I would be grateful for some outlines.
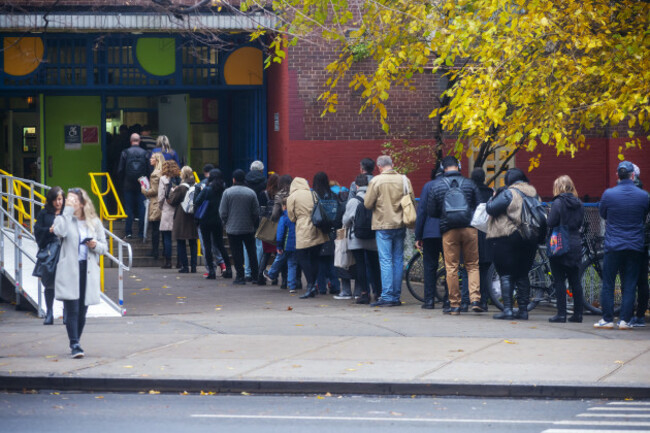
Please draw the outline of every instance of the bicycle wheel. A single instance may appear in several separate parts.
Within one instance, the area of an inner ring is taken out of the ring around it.
[[[600,297],[602,286],[602,279],[600,273],[603,263],[603,255],[599,254],[596,258],[581,263],[579,273],[580,279],[584,294],[584,308],[594,314],[602,314]],[[614,288],[614,314],[619,314],[622,300],[622,294],[620,276],[617,275]]]
[[[405,274],[406,284],[409,291],[414,298],[420,302],[424,302],[424,272],[422,256],[418,250],[410,259],[406,267]]]

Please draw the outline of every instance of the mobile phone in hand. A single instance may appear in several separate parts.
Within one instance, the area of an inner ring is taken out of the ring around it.
[[[85,244],[90,241],[94,239],[91,237],[87,237],[81,241],[80,244]]]

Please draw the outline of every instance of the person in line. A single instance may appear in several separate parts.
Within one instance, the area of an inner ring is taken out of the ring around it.
[[[458,315],[461,311],[461,297],[458,274],[461,258],[461,253],[468,276],[470,300],[472,311],[479,313],[483,311],[481,304],[479,263],[478,236],[477,230],[470,225],[473,214],[481,198],[477,187],[473,181],[462,176],[458,160],[452,155],[443,158],[441,162],[444,172],[442,176],[434,181],[428,194],[427,211],[429,216],[440,219],[440,224],[450,304],[450,315]],[[453,196],[455,190],[460,194],[458,198]]]
[[[296,256],[301,268],[305,275],[307,286],[306,292],[299,298],[303,299],[315,297],[318,292],[316,284],[316,280],[318,273],[319,254],[323,244],[329,240],[328,235],[313,225],[311,218],[315,199],[314,193],[310,190],[309,185],[306,179],[299,177],[295,177],[292,182],[290,189],[290,194],[287,200],[287,214],[290,220],[296,224]]]
[[[163,163],[158,190],[158,204],[161,211],[161,219],[159,229],[161,234],[163,246],[163,260],[162,269],[171,269],[172,247],[172,234],[175,208],[169,202],[170,195],[173,188],[180,184],[180,169],[174,160],[168,160]]]
[[[246,284],[244,265],[244,246],[245,246],[253,275],[258,275],[258,263],[255,253],[255,232],[259,222],[259,205],[257,197],[254,191],[245,185],[245,174],[243,170],[238,169],[233,172],[233,185],[224,191],[219,208],[219,213],[227,234],[232,252],[236,275],[233,284],[242,285]]]
[[[635,290],[642,263],[644,243],[644,225],[650,206],[648,194],[634,185],[635,174],[633,164],[628,161],[622,161],[617,168],[619,183],[615,187],[607,189],[603,194],[599,206],[599,214],[606,222],[604,249],[602,286],[601,291],[602,318],[594,324],[594,328],[609,329],[614,328],[614,288],[616,276],[620,275],[621,280],[622,300],[618,328],[622,330],[634,329],[629,323],[634,313]]]
[[[60,257],[58,262],[55,283],[55,293],[56,299],[63,301],[66,314],[66,326],[72,358],[82,358],[86,355],[80,345],[80,341],[85,325],[88,306],[100,303],[100,273],[99,262],[100,256],[106,253],[107,247],[106,237],[103,226],[86,191],[80,188],[71,188],[68,193],[62,213],[55,217],[51,231],[62,240]]]
[[[649,296],[650,296],[648,272],[648,267],[646,264],[650,263],[649,259],[650,245],[650,215],[646,217],[645,230],[645,238],[644,251],[639,276],[637,283],[637,304],[636,313],[631,319],[629,324],[634,327],[645,327],[645,314],[648,308]],[[634,182],[637,187],[643,190],[643,185],[640,178],[640,168],[633,163],[635,176]]]
[[[275,196],[271,216],[271,221],[278,222],[283,213],[283,211],[281,203],[289,196],[291,184],[293,179],[290,175],[286,174],[281,176],[278,182],[278,191]],[[283,265],[281,273],[282,279],[281,289],[287,289],[288,275],[288,270],[287,265]],[[296,263],[296,289],[298,290],[302,289],[301,275],[302,273],[300,266]]]
[[[288,268],[288,285],[289,293],[296,293],[297,283],[296,242],[296,228],[295,223],[291,222],[287,213],[287,199],[285,196],[282,203],[283,212],[278,223],[276,238],[276,243],[277,255],[269,271],[263,269],[263,276],[270,282],[277,280],[282,268],[286,265]]]
[[[222,274],[222,278],[232,278],[232,272],[229,258],[223,242],[223,228],[219,214],[219,209],[225,189],[225,184],[220,170],[213,168],[209,173],[207,186],[200,191],[195,200],[195,210],[205,201],[208,200],[208,207],[203,218],[199,220],[200,231],[204,243],[205,259],[208,270],[207,279],[216,279],[216,274],[213,256],[214,245],[219,252],[224,262]]]
[[[46,195],[45,206],[39,213],[34,228],[34,235],[39,249],[43,249],[53,242],[58,242],[57,236],[51,231],[56,216],[60,215],[63,209],[65,198],[62,188],[56,185],[50,189]],[[55,275],[41,276],[41,282],[44,288],[44,295],[46,307],[46,313],[43,325],[52,325],[54,320],[53,313],[53,303],[55,296]]]
[[[140,147],[140,137],[138,133],[133,133],[130,138],[131,146],[121,153],[117,176],[123,180],[124,207],[127,217],[125,221],[125,235],[126,239],[132,239],[132,227],[134,218],[138,217],[138,238],[144,239],[144,228],[145,208],[144,204],[145,198],[141,191],[141,186],[138,178],[149,175],[149,159],[145,150]]]
[[[367,276],[379,275],[379,258],[377,250],[377,245],[375,237],[367,239],[356,238],[355,229],[355,219],[358,212],[358,207],[361,206],[365,209],[364,202],[368,186],[368,179],[366,174],[359,174],[355,180],[356,189],[355,198],[347,201],[344,215],[343,216],[343,225],[346,229],[346,235],[348,238],[348,249],[351,250],[354,256],[356,265],[355,300],[355,304],[369,304],[371,300],[370,292],[371,282]],[[376,290],[374,294],[375,301],[377,301],[380,295],[380,285],[379,281],[372,281],[372,287]]]
[[[206,278],[210,276],[210,269],[215,270],[220,267],[222,277],[224,272],[226,272],[226,266],[221,252],[218,248],[216,244],[212,241],[212,263],[205,262],[206,270],[207,271],[204,275]],[[203,166],[203,178],[196,186],[196,191],[194,197],[194,201],[195,217],[196,215],[196,211],[201,204],[197,201],[201,191],[208,185],[210,173],[215,168],[213,164],[208,163]],[[206,258],[205,243],[203,239],[202,225],[199,220],[198,228],[198,232],[202,256]],[[219,220],[219,226],[221,223],[218,214],[218,206],[216,207],[217,213],[208,217]],[[225,191],[225,182],[223,188]],[[207,214],[204,218],[209,216]]]
[[[159,257],[161,209],[158,200],[158,192],[164,159],[160,153],[153,153],[150,158],[150,164],[154,168],[149,178],[150,182],[150,186],[148,190],[141,186],[141,191],[145,198],[149,200],[148,219],[152,232],[152,247],[151,256],[157,261]]]
[[[363,158],[360,162],[360,174],[364,174],[367,180],[366,185],[369,184],[373,177],[373,173],[375,168],[375,161],[370,158]],[[350,186],[349,190],[348,199],[349,200],[355,197],[358,187],[355,181],[353,181]]]
[[[553,256],[549,257],[557,302],[557,314],[547,320],[552,323],[565,323],[567,319],[566,283],[567,279],[573,295],[573,315],[568,318],[568,322],[581,323],[583,311],[583,290],[579,275],[579,267],[581,260],[582,244],[580,231],[584,220],[584,209],[572,180],[568,175],[559,176],[554,182],[553,187],[554,196],[547,221],[548,230],[551,234],[554,228],[562,226],[566,228],[569,236],[567,253],[557,257]]]
[[[157,143],[155,139],[151,137],[152,129],[149,125],[144,125],[142,128],[140,145],[146,152],[147,150],[148,155],[151,155],[156,147]]]
[[[378,250],[381,273],[382,291],[379,299],[370,306],[386,307],[401,306],[401,290],[403,271],[403,253],[406,228],[403,222],[403,212],[401,206],[401,200],[404,195],[405,185],[407,192],[414,202],[414,195],[410,180],[405,176],[401,175],[394,170],[391,157],[387,155],[382,155],[377,158],[377,163],[380,173],[370,181],[364,200],[364,206],[368,209],[373,211],[372,224],[372,229],[376,231],[376,241]]]
[[[424,302],[421,309],[435,309],[435,295],[437,274],[439,265],[440,256],[443,252],[439,218],[434,218],[427,215],[426,207],[432,187],[436,178],[436,171],[432,171],[432,179],[424,185],[420,197],[420,204],[416,209],[417,214],[415,232],[415,247],[422,252],[423,266],[424,288]],[[443,312],[450,312],[450,307],[443,307]],[[439,175],[443,175],[441,169]]]
[[[490,283],[487,276],[488,272],[493,260],[493,256],[492,251],[486,237],[486,233],[478,230],[479,269],[480,279],[480,291],[481,299],[480,301],[481,309],[486,312],[488,311],[489,289]],[[474,169],[471,174],[471,178],[478,188],[480,198],[479,203],[486,203],[494,194],[494,190],[485,184],[486,172],[480,167]]]
[[[260,194],[266,189],[267,179],[264,170],[264,165],[262,161],[256,160],[251,163],[249,172],[245,175],[245,185],[252,189],[255,193],[259,202]],[[245,273],[247,281],[252,281],[259,276],[251,272],[251,267],[248,259],[249,256],[245,248]],[[255,238],[256,253],[255,253],[258,265],[262,259],[263,249],[262,241]]]
[[[493,259],[495,267],[499,275],[504,308],[502,312],[494,315],[493,319],[506,320],[519,319],[524,320],[528,319],[527,307],[529,303],[530,291],[529,272],[532,267],[537,249],[537,242],[524,240],[519,231],[521,224],[521,213],[523,202],[522,194],[531,197],[538,197],[536,190],[529,182],[525,174],[518,167],[507,170],[505,177],[506,186],[498,189],[495,195],[487,202],[486,209],[489,216],[488,223],[487,239],[494,253]],[[513,313],[513,294],[516,286],[518,310]]]
[[[320,295],[327,294],[329,280],[331,296],[340,294],[340,283],[334,265],[334,241],[336,228],[332,228],[327,234],[328,240],[323,244],[319,254],[319,264],[317,278],[317,284]],[[316,201],[321,200],[338,200],[338,197],[331,191],[328,177],[326,173],[321,171],[315,174],[313,180],[313,191],[316,195]]]
[[[152,153],[161,153],[165,159],[165,161],[174,160],[180,168],[180,161],[178,155],[175,150],[173,150],[170,144],[168,137],[164,135],[159,135],[156,141],[156,146],[158,146],[153,149]]]
[[[266,189],[261,192],[258,197],[258,201],[260,205],[260,217],[265,217],[270,219],[274,205],[274,200],[279,188],[279,176],[276,174],[272,174],[268,179]],[[257,285],[266,285],[266,279],[263,273],[269,263],[272,255],[276,253],[276,246],[272,244],[262,241],[263,252],[262,257],[259,263],[259,275],[257,279]],[[278,281],[276,280],[271,281],[271,284],[277,285]]]
[[[181,263],[181,267],[178,272],[181,273],[197,273],[197,245],[198,233],[195,219],[193,214],[187,214],[181,205],[190,188],[195,182],[195,180],[192,168],[188,166],[184,166],[180,172],[181,184],[174,188],[172,190],[168,200],[170,205],[175,208],[174,213],[172,232],[172,238],[177,240],[177,255]],[[189,242],[190,254],[190,268],[188,268],[186,241]]]

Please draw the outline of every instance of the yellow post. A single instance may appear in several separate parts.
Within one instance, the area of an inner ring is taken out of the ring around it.
[[[104,257],[102,254],[100,257],[100,285],[102,293],[105,291],[105,286],[104,267]]]

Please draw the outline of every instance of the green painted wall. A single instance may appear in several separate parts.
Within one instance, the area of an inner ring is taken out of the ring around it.
[[[45,157],[43,163],[47,171],[46,184],[50,186],[60,185],[65,190],[71,187],[79,187],[83,188],[93,197],[90,186],[89,172],[101,172],[102,151],[101,136],[101,96],[45,96],[44,113],[45,123]],[[64,125],[98,126],[100,132],[99,144],[82,144],[81,150],[66,150],[64,143]],[[52,158],[52,170],[50,173],[48,161]],[[93,200],[97,206],[97,201]]]

